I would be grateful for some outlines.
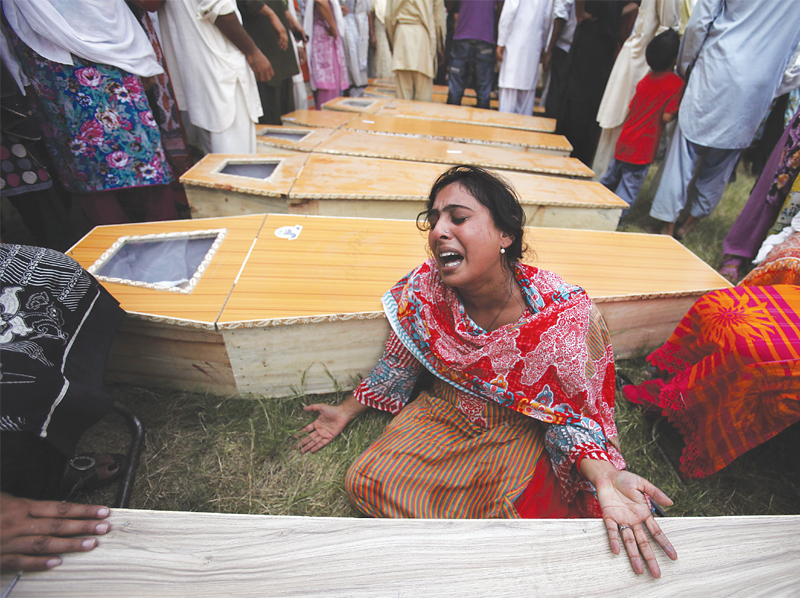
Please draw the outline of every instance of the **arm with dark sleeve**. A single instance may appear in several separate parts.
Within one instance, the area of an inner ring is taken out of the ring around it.
[[[252,39],[244,29],[235,12],[219,15],[214,22],[214,23],[228,40],[230,40],[246,57],[248,63],[259,81],[268,81],[273,77],[274,73],[271,65],[268,60],[255,44]]]

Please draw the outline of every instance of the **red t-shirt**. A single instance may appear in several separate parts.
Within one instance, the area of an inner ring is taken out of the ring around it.
[[[650,72],[638,83],[635,94],[629,106],[629,113],[624,123],[615,148],[615,159],[629,163],[641,165],[653,163],[658,147],[664,125],[662,114],[677,112],[683,92],[684,81],[673,72],[655,73]]]

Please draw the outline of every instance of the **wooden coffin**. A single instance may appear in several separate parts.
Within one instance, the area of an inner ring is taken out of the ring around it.
[[[11,597],[589,597],[797,597],[800,593],[800,553],[796,541],[800,533],[800,516],[679,517],[659,519],[659,524],[679,553],[678,561],[670,561],[659,548],[654,551],[663,575],[660,579],[634,574],[626,554],[612,555],[602,519],[439,520],[337,518],[223,514],[113,509],[108,519],[112,527],[92,552],[63,555],[63,564],[49,572],[25,572],[12,589]],[[113,584],[97,585],[98,573],[113,573]],[[0,580],[5,590],[14,574],[8,574]]]
[[[97,227],[68,253],[91,270],[131,315],[116,336],[106,372],[111,380],[227,395],[252,393],[280,398],[298,392],[319,393],[354,387],[379,359],[390,330],[381,308],[380,297],[389,287],[426,258],[426,235],[411,221],[342,218],[276,214]],[[595,301],[608,324],[617,358],[640,356],[662,344],[694,301],[706,291],[731,286],[728,282],[670,236],[529,227],[526,238],[536,265],[560,274],[567,282],[583,286]],[[111,254],[119,237],[201,231],[225,233],[189,294],[107,280],[98,274],[98,260]]]
[[[478,125],[552,133],[555,129],[555,120],[537,116],[526,116],[464,106],[447,105],[434,102],[423,102],[410,100],[370,98],[340,98],[331,99],[323,105],[323,109],[372,114],[378,114],[432,120],[440,120]]]
[[[400,219],[414,219],[424,208],[432,184],[448,165],[314,153],[302,155],[278,151],[261,157],[287,166],[275,169],[276,177],[274,186],[271,179],[223,173],[228,163],[240,161],[253,162],[253,155],[207,155],[181,177],[194,217],[205,218],[265,212]],[[529,225],[604,230],[613,231],[617,226],[621,212],[628,205],[598,182],[552,177],[503,170],[499,174],[509,180],[518,192]],[[287,172],[297,173],[295,182],[287,182],[282,175]]]
[[[303,110],[296,110],[281,117],[283,125],[290,126],[319,127],[331,129],[335,129],[355,118],[357,115],[351,112],[333,111]]]
[[[271,144],[287,149],[309,151],[327,137],[323,132],[332,129],[363,132],[384,135],[401,136],[493,146],[527,152],[568,156],[572,147],[564,136],[537,132],[478,126],[461,123],[403,118],[379,115],[352,115],[335,128],[325,128],[322,120],[312,113],[346,115],[332,111],[295,111],[284,117],[285,126],[257,125],[257,139],[270,138]]]
[[[338,154],[445,164],[468,164],[489,168],[573,177],[590,178],[595,174],[577,158],[534,152],[525,152],[503,147],[487,148],[477,144],[447,141],[406,136],[392,136],[341,129],[334,130],[317,128],[321,140],[312,150],[317,153]],[[278,138],[257,126],[258,153],[272,152],[276,148],[282,150],[288,149],[306,151],[307,145],[294,143],[282,137]],[[273,131],[276,126],[269,126]]]
[[[525,151],[568,156],[572,150],[572,146],[564,136],[533,131],[476,125],[458,122],[389,116],[378,114],[358,115],[340,127],[344,130],[413,137],[496,146]]]

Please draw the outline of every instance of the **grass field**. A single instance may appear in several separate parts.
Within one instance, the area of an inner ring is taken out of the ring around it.
[[[349,464],[379,435],[390,416],[373,410],[348,428],[333,444],[314,455],[300,455],[294,448],[294,434],[313,418],[302,410],[303,405],[318,401],[338,402],[343,396],[279,398],[225,398],[116,385],[108,387],[113,394],[138,413],[149,431],[130,507],[147,509],[322,516],[356,516],[343,491],[343,478]],[[660,446],[652,438],[653,424],[618,396],[617,420],[622,448],[630,469],[646,477],[672,497],[676,504],[666,512],[672,516],[800,514],[800,432],[796,425],[706,480],[679,481],[672,466],[678,464],[682,445],[678,434],[664,423],[659,432]],[[714,268],[719,268],[721,242],[747,198],[754,179],[740,170],[738,180],[730,184],[717,211],[683,239],[683,243]],[[124,425],[113,416],[89,431],[83,440],[83,449],[102,451],[125,449]],[[654,166],[636,206],[622,228],[627,231],[643,231],[657,224],[647,216],[658,171]],[[637,384],[644,378],[645,359],[618,361],[618,369]],[[114,490],[105,490],[79,499],[95,502],[112,502]]]

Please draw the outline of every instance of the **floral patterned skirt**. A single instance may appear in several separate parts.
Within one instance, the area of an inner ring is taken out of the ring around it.
[[[44,140],[62,183],[71,192],[82,193],[142,186],[169,184],[173,179],[172,172],[166,160],[157,123],[149,105],[140,77],[112,66],[95,63],[73,56],[74,65],[66,65],[47,60],[21,42],[12,32],[11,36],[26,75],[30,78],[37,97],[36,105]]]

